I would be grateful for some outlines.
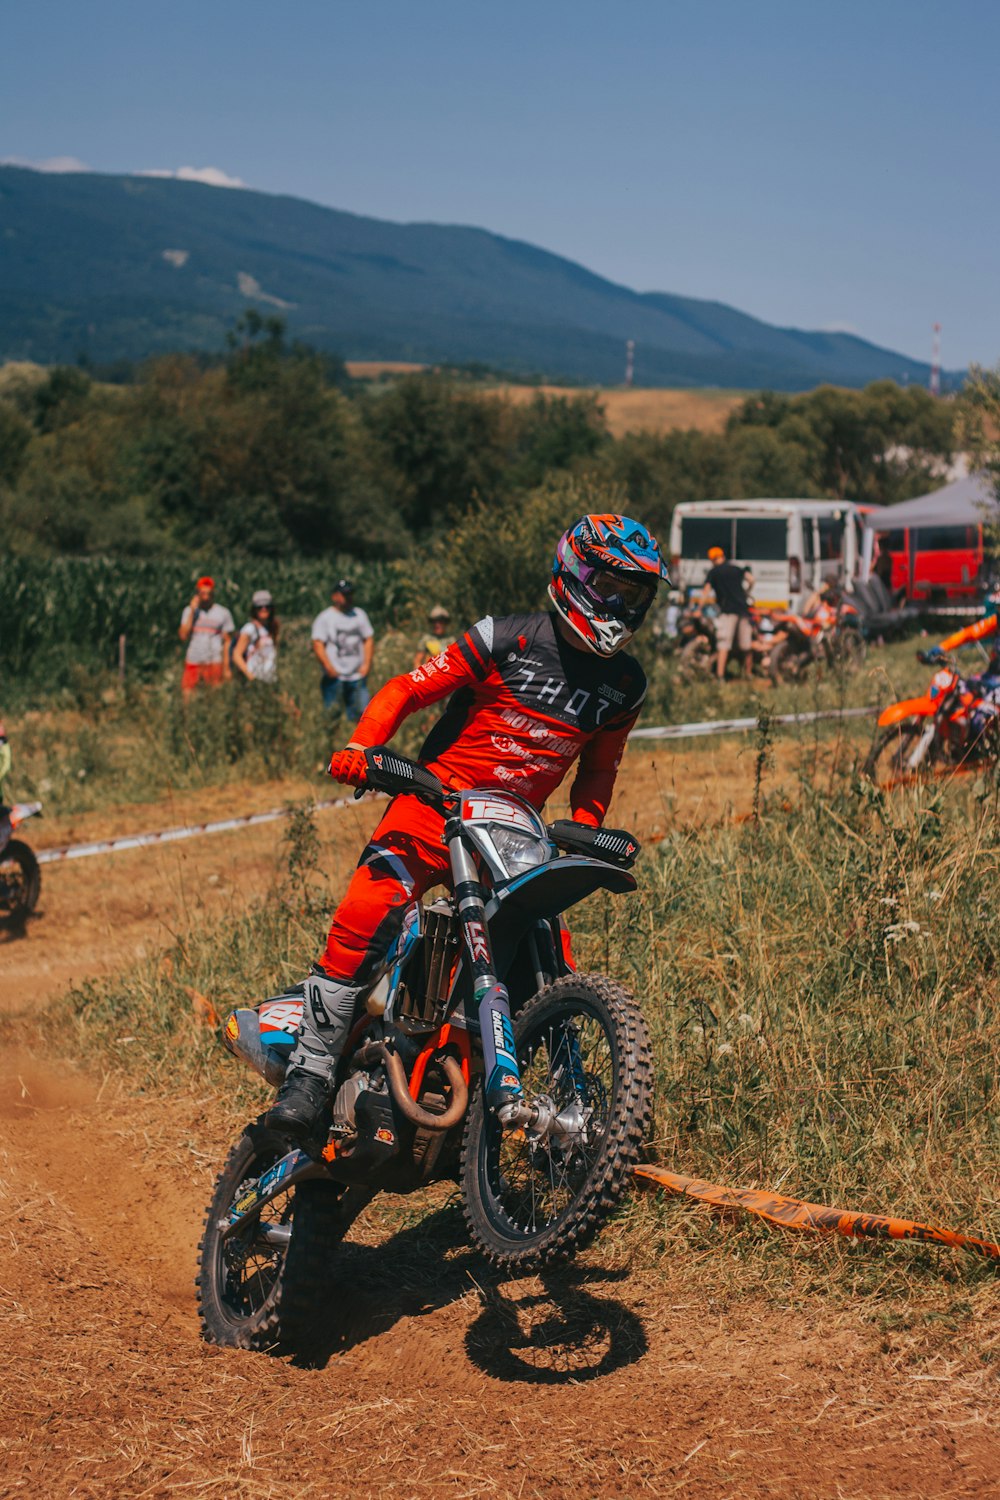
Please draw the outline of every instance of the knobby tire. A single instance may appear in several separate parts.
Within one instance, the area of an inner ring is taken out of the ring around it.
[[[287,1247],[261,1251],[262,1260],[270,1255],[274,1263],[273,1280],[262,1292],[259,1305],[243,1312],[233,1304],[234,1289],[227,1281],[226,1253],[216,1226],[234,1202],[241,1184],[258,1176],[289,1150],[288,1140],[263,1126],[262,1117],[239,1138],[217,1180],[199,1247],[199,1271],[196,1281],[198,1307],[204,1340],[221,1346],[308,1356],[328,1334],[335,1286],[335,1258],[337,1246],[349,1226],[351,1215],[344,1210],[344,1189],[332,1181],[308,1180],[274,1201],[291,1219],[292,1232]]]
[[[548,1032],[550,1054],[555,1025],[581,1016],[604,1031],[610,1058],[610,1092],[600,1087],[607,1104],[606,1122],[573,1197],[558,1214],[532,1232],[514,1223],[502,1197],[511,1187],[501,1162],[502,1151],[512,1149],[501,1139],[499,1123],[486,1109],[481,1089],[471,1104],[463,1147],[461,1173],[465,1217],[471,1237],[496,1266],[527,1271],[568,1258],[589,1243],[630,1186],[632,1168],[639,1162],[652,1119],[653,1072],[648,1030],[636,1001],[623,986],[596,975],[569,975],[544,988],[515,1018],[514,1029],[520,1065],[529,1065],[532,1045],[537,1055]],[[564,1183],[577,1167],[568,1156],[562,1169]]]

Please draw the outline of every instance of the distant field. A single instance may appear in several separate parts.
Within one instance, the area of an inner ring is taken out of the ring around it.
[[[349,361],[344,362],[350,378],[362,380],[377,379],[383,375],[416,373],[428,367],[424,364],[401,361]]]
[[[649,432],[659,434],[676,428],[697,428],[704,431],[721,431],[730,412],[747,398],[748,393],[715,389],[698,390],[684,389],[615,389],[505,385],[495,388],[497,393],[516,403],[527,403],[540,393],[552,396],[575,396],[591,392],[598,395],[611,433],[616,439],[630,433]]]

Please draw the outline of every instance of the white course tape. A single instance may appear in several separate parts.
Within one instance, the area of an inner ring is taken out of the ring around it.
[[[684,724],[641,728],[632,731],[629,740],[644,740],[679,739],[698,736],[753,730],[760,721],[757,716],[735,719],[713,720]],[[771,715],[768,722],[773,725],[796,724],[807,724],[823,720],[856,718],[871,715],[878,712],[877,705],[850,709],[828,710],[799,714]]]
[[[176,842],[204,835],[216,834],[274,822],[290,816],[295,809],[284,807],[263,812],[153,832],[137,834],[39,851],[36,856],[40,864],[54,863]],[[759,722],[758,718],[751,717],[642,728],[631,731],[630,740],[682,739],[690,737],[753,730]],[[826,719],[842,719],[860,717],[877,712],[877,707],[871,707],[771,716],[771,724],[804,724]],[[317,812],[354,805],[355,797],[318,800],[313,806]],[[380,798],[383,794],[368,794]]]
[[[290,816],[294,808],[284,807],[259,813],[244,815],[227,819],[185,826],[154,832],[129,835],[110,839],[39,851],[36,856],[40,864],[65,861],[179,841],[203,835],[221,833],[276,821]],[[313,804],[313,810],[320,811],[351,806],[355,801],[354,796],[331,799],[324,799]]]

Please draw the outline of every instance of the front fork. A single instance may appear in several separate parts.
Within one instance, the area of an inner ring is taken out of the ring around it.
[[[454,879],[454,895],[470,962],[484,1058],[486,1104],[506,1123],[515,1123],[524,1107],[524,1096],[516,1054],[508,993],[493,971],[493,961],[486,919],[484,894],[476,866],[463,839],[460,820],[449,820],[445,830]]]

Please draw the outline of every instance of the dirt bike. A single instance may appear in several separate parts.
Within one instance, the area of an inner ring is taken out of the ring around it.
[[[715,677],[718,649],[715,616],[702,613],[700,609],[691,609],[682,614],[679,621],[678,646],[678,675],[682,682],[689,683],[702,679],[707,680]],[[754,647],[751,654],[751,671],[759,676],[764,674],[767,651],[766,641],[761,632],[759,619],[755,611],[752,615],[754,631]],[[730,661],[738,661],[739,651],[730,655]]]
[[[13,833],[29,818],[41,812],[42,803],[34,803],[0,806],[0,923],[9,926],[19,926],[34,911],[39,897],[41,881],[39,862],[31,849],[24,841],[12,837]]]
[[[918,659],[928,665],[932,661],[943,661],[923,696],[889,705],[878,718],[878,733],[862,769],[864,775],[879,782],[893,781],[913,775],[937,762],[958,766],[969,760],[995,758],[1000,747],[1000,724],[993,713],[988,717],[985,728],[970,741],[972,718],[982,703],[982,695],[961,676],[953,662],[947,657],[929,658],[925,652],[918,652]]]
[[[496,1265],[527,1271],[569,1257],[588,1242],[625,1192],[648,1131],[652,1106],[652,1067],[647,1027],[631,993],[607,977],[573,972],[560,914],[597,889],[623,894],[637,887],[630,870],[640,847],[629,833],[559,821],[547,826],[536,810],[515,794],[494,789],[453,792],[424,767],[384,747],[366,751],[366,789],[415,795],[442,813],[455,895],[410,905],[380,974],[362,1001],[340,1061],[327,1126],[311,1150],[296,1148],[260,1121],[246,1128],[218,1178],[201,1241],[198,1297],[204,1338],[227,1346],[300,1352],[311,1347],[333,1275],[335,1246],[376,1192],[409,1193],[441,1178],[459,1181],[468,1234]],[[275,1085],[282,1080],[304,1004],[292,994],[233,1012],[223,1027],[226,1046]]]
[[[835,670],[839,668],[854,670],[862,665],[866,653],[866,643],[857,608],[844,600],[835,611],[828,607],[813,616],[802,616],[789,612],[774,616],[775,629],[782,635],[772,647],[768,661],[768,673],[775,685],[782,683],[791,684],[802,682],[812,667],[818,665]]]

